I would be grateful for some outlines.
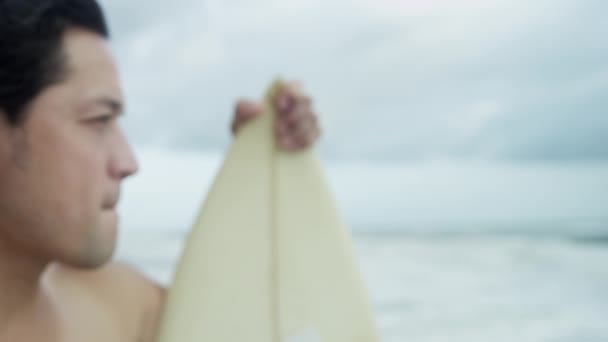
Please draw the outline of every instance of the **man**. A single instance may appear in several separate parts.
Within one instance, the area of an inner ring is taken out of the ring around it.
[[[123,99],[114,59],[106,44],[107,28],[101,11],[95,0],[0,0],[0,342],[41,341],[93,342],[153,341],[166,291],[127,266],[110,262],[116,242],[117,216],[116,209],[121,181],[137,171],[138,166],[118,123],[123,107]],[[279,145],[288,150],[298,150],[311,145],[319,137],[319,129],[308,98],[298,92],[294,85],[283,88],[275,103],[281,115],[276,128]],[[260,112],[262,104],[242,100],[237,106],[233,127],[234,132]]]

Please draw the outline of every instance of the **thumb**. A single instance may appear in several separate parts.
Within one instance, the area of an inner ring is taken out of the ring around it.
[[[236,106],[235,113],[232,125],[232,133],[236,134],[242,126],[253,119],[257,117],[262,113],[264,109],[264,105],[260,103],[255,101],[247,100],[243,99],[238,101]]]

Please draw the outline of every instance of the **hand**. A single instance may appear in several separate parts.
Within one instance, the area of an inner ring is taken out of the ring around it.
[[[273,103],[278,114],[275,127],[275,137],[280,148],[289,151],[297,151],[305,149],[313,145],[319,139],[321,131],[318,122],[318,118],[312,107],[312,99],[302,91],[298,83],[293,82],[285,84],[278,92]],[[234,135],[245,124],[260,115],[264,110],[264,104],[257,102],[246,100],[242,100],[237,103],[235,116],[232,125],[232,131]]]

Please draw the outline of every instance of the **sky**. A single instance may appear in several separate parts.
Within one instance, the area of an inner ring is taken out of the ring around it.
[[[354,224],[395,224],[418,221],[571,219],[608,216],[608,114],[608,44],[607,2],[598,0],[464,0],[458,1],[436,0],[289,0],[178,0],[171,2],[102,0],[112,29],[112,44],[121,68],[128,112],[123,124],[140,158],[142,174],[127,183],[124,199],[124,221],[127,226],[187,226],[213,177],[231,140],[228,128],[236,98],[259,98],[275,76],[300,80],[314,99],[325,133],[317,148],[326,165],[328,180],[348,221]],[[154,220],[142,221],[132,213],[144,211],[158,213]],[[167,204],[160,188],[179,198],[181,205]]]

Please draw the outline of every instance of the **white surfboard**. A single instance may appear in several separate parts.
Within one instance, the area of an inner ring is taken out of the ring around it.
[[[272,100],[281,82],[276,82],[267,94],[267,112],[240,130],[230,150],[190,234],[169,293],[158,342],[377,342],[378,337],[367,292],[359,273],[349,234],[337,212],[325,182],[320,164],[313,151],[286,153],[277,149],[273,132],[275,116]]]

